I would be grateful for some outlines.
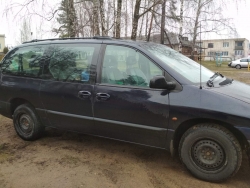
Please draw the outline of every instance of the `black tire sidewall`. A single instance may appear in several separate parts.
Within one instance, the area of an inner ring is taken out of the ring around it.
[[[38,138],[40,133],[41,133],[40,129],[41,125],[36,114],[35,115],[35,111],[30,105],[24,104],[16,108],[13,115],[13,121],[15,129],[17,133],[22,139],[27,140],[34,140]],[[26,114],[27,115],[32,119],[33,123],[33,127],[32,131],[28,134],[24,134],[20,128],[19,123],[19,119],[22,114]]]
[[[241,69],[241,65],[238,64],[234,67],[237,69]]]
[[[180,145],[180,156],[182,161],[189,171],[195,176],[203,180],[217,182],[222,181],[226,179],[232,175],[238,167],[239,162],[238,161],[240,156],[239,155],[234,143],[233,142],[228,135],[220,131],[213,128],[198,128],[200,129],[192,130],[183,138],[182,139]],[[205,170],[197,165],[192,158],[192,147],[196,142],[202,140],[212,140],[216,142],[223,148],[225,157],[224,165],[220,168],[216,170],[212,171],[209,171]]]

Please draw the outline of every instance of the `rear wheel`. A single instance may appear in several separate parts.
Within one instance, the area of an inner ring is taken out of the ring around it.
[[[238,64],[234,67],[237,69],[241,69],[241,65]]]
[[[182,161],[188,170],[196,177],[205,181],[218,182],[222,181],[232,176],[237,172],[240,167],[242,160],[242,153],[240,145],[237,139],[233,135],[233,134],[223,127],[218,125],[210,124],[201,124],[190,128],[182,137],[179,146],[179,154]]]
[[[22,104],[15,109],[13,116],[13,121],[15,129],[17,133],[22,139],[27,140],[34,140],[40,137],[44,130],[44,126],[41,123],[36,113],[34,108],[31,105],[27,104]]]

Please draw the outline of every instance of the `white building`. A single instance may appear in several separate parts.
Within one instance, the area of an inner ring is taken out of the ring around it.
[[[5,46],[5,35],[1,35],[0,33],[0,53],[4,51],[3,50]]]
[[[250,48],[249,44],[249,40],[245,38],[235,38],[231,39],[219,39],[205,40],[201,40],[201,42],[197,42],[197,45],[201,46],[203,48],[202,52],[205,57],[205,60],[215,60],[213,59],[219,56],[225,59],[229,59],[232,58],[232,60],[238,59],[244,57],[248,57],[246,56],[250,55],[250,51],[249,48]]]

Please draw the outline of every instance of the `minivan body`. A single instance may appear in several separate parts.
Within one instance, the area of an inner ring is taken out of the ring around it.
[[[104,137],[169,150],[173,156],[178,153],[183,163],[194,176],[207,181],[217,182],[222,181],[234,175],[239,170],[244,149],[250,157],[249,147],[250,141],[250,86],[228,78],[218,73],[213,73],[190,59],[165,46],[153,43],[109,39],[100,37],[91,39],[74,39],[34,41],[23,44],[12,49],[4,58],[1,63],[0,82],[0,114],[12,119],[18,135],[25,140],[34,140],[40,136],[45,127],[50,127]]]

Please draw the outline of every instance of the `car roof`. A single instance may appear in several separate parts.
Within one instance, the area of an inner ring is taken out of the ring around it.
[[[85,43],[100,44],[104,43],[115,44],[123,44],[133,46],[138,46],[143,43],[152,43],[150,42],[142,41],[138,40],[136,41],[132,40],[114,39],[116,38],[106,37],[90,37],[86,38],[61,38],[45,39],[41,40],[35,39],[24,43],[16,47],[21,47],[37,45],[53,44],[57,44],[76,43]]]

